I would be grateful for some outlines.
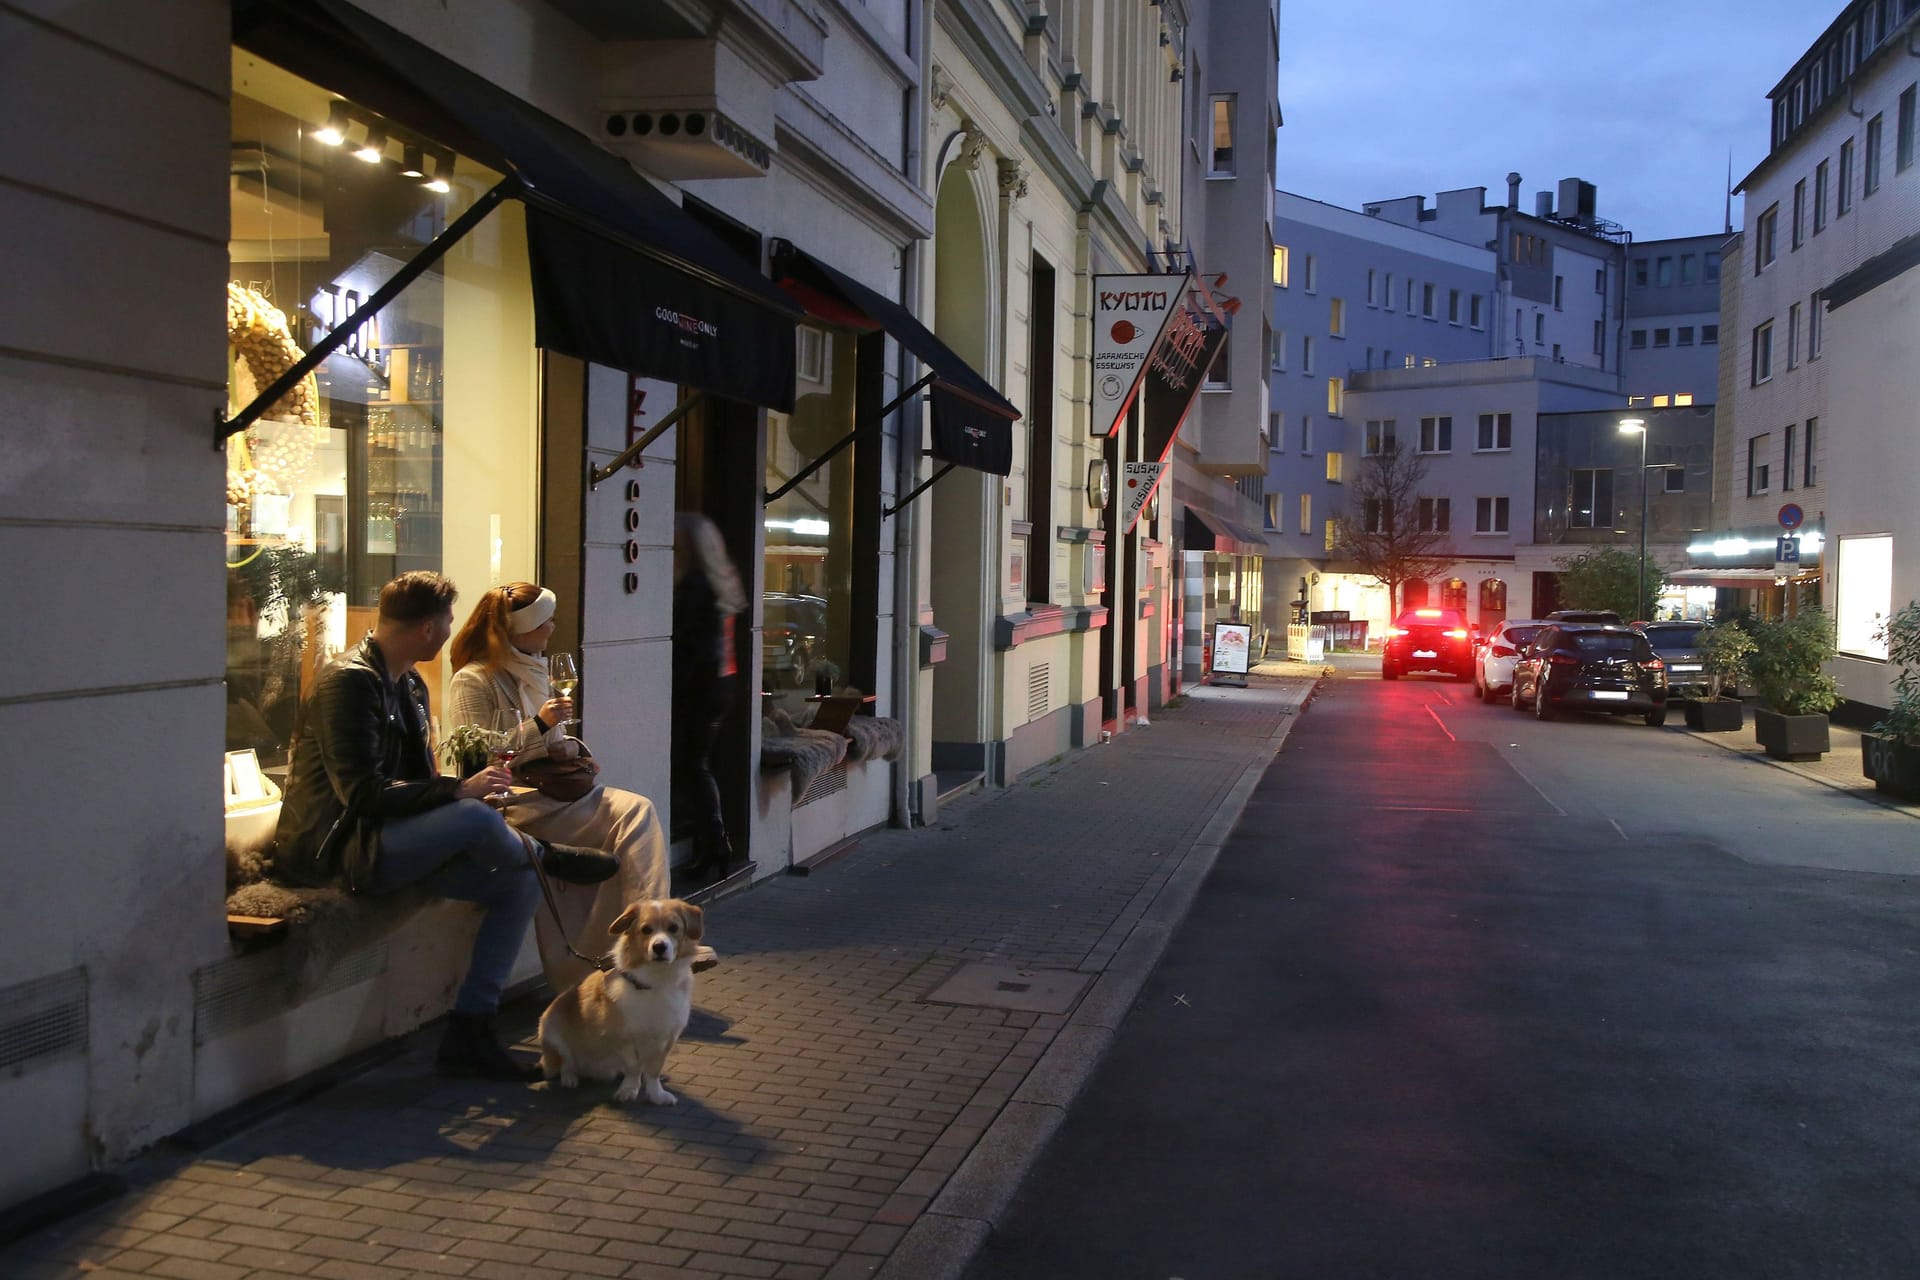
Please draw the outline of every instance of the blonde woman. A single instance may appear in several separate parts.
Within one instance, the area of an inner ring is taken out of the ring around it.
[[[719,726],[731,704],[738,675],[733,623],[747,605],[746,593],[727,551],[722,533],[711,519],[697,512],[679,512],[675,519],[674,566],[673,709],[674,767],[695,820],[695,854],[684,870],[696,876],[720,878],[739,869],[748,859],[734,850],[726,829],[719,786],[709,762]]]
[[[559,883],[552,885],[566,928],[564,937],[545,909],[536,914],[536,939],[547,978],[557,992],[570,988],[589,972],[591,967],[568,953],[567,943],[582,954],[595,957],[606,950],[607,927],[629,901],[669,897],[666,837],[650,800],[635,793],[597,784],[585,796],[573,801],[556,800],[532,789],[515,787],[504,811],[512,826],[538,839],[607,850],[620,859],[620,872],[602,885],[584,889]],[[555,594],[533,583],[517,582],[487,591],[451,643],[449,657],[455,670],[448,687],[447,726],[492,725],[498,712],[506,709],[521,717],[514,744],[517,753],[532,753],[561,738],[559,726],[572,715],[572,701],[552,694],[545,651],[554,630]]]

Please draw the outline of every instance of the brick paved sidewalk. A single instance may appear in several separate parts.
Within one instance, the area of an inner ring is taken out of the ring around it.
[[[20,1278],[139,1275],[201,1280],[304,1276],[351,1280],[418,1275],[544,1280],[564,1276],[827,1278],[955,1274],[1094,1062],[1314,683],[1306,669],[1279,679],[1256,674],[1247,690],[1194,689],[1184,705],[1014,785],[952,804],[927,831],[880,831],[812,877],[779,877],[711,909],[708,935],[727,960],[700,980],[693,1022],[668,1067],[678,1107],[616,1106],[605,1082],[565,1091],[437,1079],[430,1070],[435,1028],[414,1036],[405,1053],[192,1158],[153,1155],[125,1169],[132,1193],[0,1252],[0,1274]],[[965,961],[1100,975],[1072,1013],[1047,1015],[924,1000]],[[537,1004],[514,1010],[528,1032]]]

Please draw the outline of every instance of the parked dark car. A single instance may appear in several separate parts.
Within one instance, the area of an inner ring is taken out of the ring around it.
[[[1618,715],[1638,714],[1652,727],[1665,723],[1668,694],[1666,666],[1643,634],[1622,625],[1558,623],[1541,631],[1514,667],[1511,699],[1515,710],[1532,709],[1540,720],[1552,720],[1561,709]]]
[[[762,643],[765,678],[769,681],[784,678],[797,687],[803,687],[811,680],[813,663],[823,647],[827,630],[827,601],[819,596],[769,593],[764,597],[765,605]]]
[[[1645,635],[1654,651],[1667,664],[1669,692],[1674,696],[1706,696],[1709,691],[1709,679],[1705,670],[1705,656],[1701,648],[1710,625],[1700,621],[1648,622],[1635,628]],[[1736,692],[1731,681],[1723,683],[1721,692],[1729,696]]]
[[[1383,653],[1381,675],[1383,680],[1394,680],[1409,672],[1442,672],[1460,679],[1471,679],[1473,674],[1473,655],[1471,634],[1464,616],[1458,609],[1424,608],[1404,609],[1390,628]]]
[[[1545,615],[1545,621],[1558,622],[1623,625],[1626,621],[1618,612],[1602,610],[1560,610],[1550,612]]]

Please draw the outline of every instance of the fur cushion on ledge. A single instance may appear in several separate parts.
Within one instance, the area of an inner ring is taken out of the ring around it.
[[[776,709],[763,719],[762,732],[761,764],[763,769],[786,768],[791,770],[790,780],[794,797],[801,795],[817,776],[843,761],[848,755],[849,739],[839,734],[798,727],[787,713]]]
[[[284,942],[276,948],[282,955],[286,1003],[299,1004],[319,989],[329,971],[342,957],[374,944],[403,924],[434,898],[427,891],[412,887],[381,895],[355,895],[339,888],[308,888],[275,884],[265,878],[264,851],[229,851],[227,914],[283,918],[289,923]]]
[[[850,743],[847,758],[854,761],[897,758],[904,744],[903,728],[899,720],[883,717],[855,716],[848,724],[846,733]]]

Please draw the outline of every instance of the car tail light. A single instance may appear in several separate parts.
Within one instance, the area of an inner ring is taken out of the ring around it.
[[[1642,665],[1646,670],[1655,671],[1663,670],[1665,665],[1659,657],[1655,657],[1650,660],[1646,661]]]
[[[1513,657],[1517,656],[1517,650],[1502,644],[1495,643],[1491,647],[1492,654],[1496,657]]]
[[[1468,638],[1468,631],[1461,629],[1453,629],[1445,632],[1444,634],[1447,638],[1460,639],[1464,639]]]
[[[1416,616],[1423,618],[1437,618],[1442,616],[1442,611],[1435,609],[1420,609],[1416,611]]]
[[[1409,633],[1404,629],[1393,627],[1389,627],[1385,629],[1385,635],[1389,637],[1403,636]]]
[[[1578,666],[1580,660],[1573,655],[1555,651],[1548,655],[1548,660],[1552,665],[1561,666]]]

